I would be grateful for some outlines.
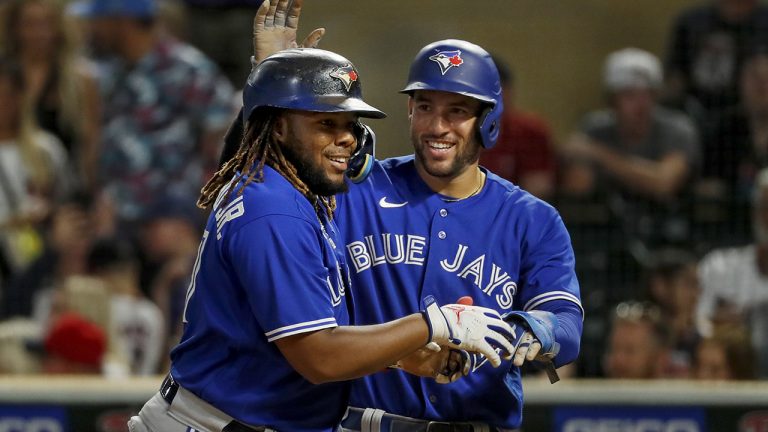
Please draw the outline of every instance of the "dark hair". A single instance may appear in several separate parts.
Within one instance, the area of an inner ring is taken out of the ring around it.
[[[112,238],[98,240],[91,248],[87,261],[89,272],[101,272],[128,265],[135,265],[137,261],[137,254],[132,245],[128,242],[123,240]]]
[[[688,266],[696,264],[697,260],[695,255],[687,251],[679,249],[673,249],[669,248],[656,251],[653,255],[648,266],[648,273],[652,276],[656,276],[665,279],[670,279],[676,276]]]

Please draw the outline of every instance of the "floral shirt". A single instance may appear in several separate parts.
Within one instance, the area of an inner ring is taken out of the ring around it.
[[[235,114],[235,95],[231,86],[214,64],[195,48],[174,39],[162,38],[144,57],[131,67],[119,62],[112,62],[104,65],[102,88],[105,96],[103,139],[100,165],[103,185],[116,204],[119,218],[124,221],[140,220],[148,207],[158,200],[168,196],[195,202],[202,186],[209,176],[212,156],[204,157],[201,147],[202,138],[208,134],[219,131],[223,132]]]

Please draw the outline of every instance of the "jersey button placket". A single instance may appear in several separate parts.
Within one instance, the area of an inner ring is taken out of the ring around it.
[[[449,212],[445,209],[440,209],[439,213],[441,217],[447,217],[448,213]]]
[[[441,230],[441,231],[438,232],[438,238],[442,240],[444,240],[447,236],[446,232]]]

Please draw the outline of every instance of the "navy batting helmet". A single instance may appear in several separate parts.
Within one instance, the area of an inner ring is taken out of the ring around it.
[[[318,112],[356,112],[360,117],[382,118],[387,115],[363,101],[359,74],[353,64],[341,55],[325,50],[309,48],[298,48],[281,51],[266,58],[252,69],[243,93],[243,122],[247,121],[254,110],[259,107],[271,107]]]
[[[479,100],[487,105],[478,122],[478,126],[482,145],[487,148],[494,146],[499,136],[499,123],[503,108],[499,73],[489,53],[479,46],[466,41],[450,39],[435,42],[426,46],[419,51],[411,65],[407,86],[400,92],[410,94],[417,90],[433,90],[461,94]]]

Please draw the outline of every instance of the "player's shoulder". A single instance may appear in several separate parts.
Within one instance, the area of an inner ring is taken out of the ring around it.
[[[490,200],[497,202],[503,208],[507,211],[515,213],[534,220],[543,217],[559,217],[557,210],[550,204],[518,186],[507,180],[486,169],[487,181],[487,190]]]
[[[307,220],[312,222],[314,215],[314,209],[307,199],[281,175],[269,167],[265,165],[263,181],[250,181],[243,187],[245,180],[241,179],[227,196],[230,186],[226,185],[222,190],[214,206],[214,214],[227,211],[242,213],[238,218],[241,225],[254,220],[270,217]]]

